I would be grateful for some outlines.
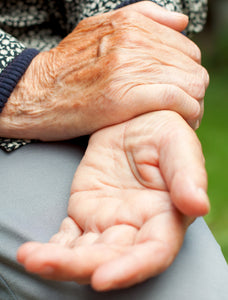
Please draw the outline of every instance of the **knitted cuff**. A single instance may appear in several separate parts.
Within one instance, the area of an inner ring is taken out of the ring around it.
[[[3,108],[11,94],[18,82],[25,72],[32,60],[39,52],[38,50],[31,48],[32,49],[28,48],[29,49],[26,49],[17,56],[14,59],[2,72],[0,75],[0,112],[2,112]]]

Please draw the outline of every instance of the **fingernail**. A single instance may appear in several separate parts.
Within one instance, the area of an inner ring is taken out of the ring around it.
[[[200,122],[198,119],[195,124],[195,128],[193,129],[197,130],[199,128]]]
[[[198,192],[199,198],[201,201],[203,203],[207,205],[207,209],[209,212],[210,208],[210,204],[209,199],[207,194],[203,188],[198,188]]]

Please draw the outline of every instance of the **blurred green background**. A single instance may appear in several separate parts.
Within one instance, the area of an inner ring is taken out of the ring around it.
[[[225,257],[228,263],[228,16],[228,0],[213,0],[209,2],[209,12],[207,25],[204,31],[194,38],[195,41],[201,49],[202,53],[202,64],[208,69],[210,76],[210,84],[205,97],[205,113],[200,128],[196,131],[202,143],[204,153],[206,160],[206,166],[208,173],[209,186],[208,187],[208,192],[211,203],[211,212],[205,218],[216,239],[221,246]]]

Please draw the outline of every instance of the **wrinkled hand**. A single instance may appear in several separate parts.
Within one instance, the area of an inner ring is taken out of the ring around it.
[[[31,242],[24,245],[19,249],[18,259],[28,271],[36,273],[46,278],[61,280],[71,280],[81,283],[89,283],[97,290],[107,290],[127,287],[140,282],[165,270],[172,262],[180,249],[187,227],[192,221],[194,216],[203,215],[208,212],[209,205],[206,193],[207,178],[204,166],[204,160],[200,144],[194,132],[178,114],[168,111],[163,111],[146,114],[123,124],[113,126],[99,131],[91,137],[86,153],[77,170],[73,181],[68,211],[69,216],[63,221],[59,232],[46,244]]]
[[[83,20],[57,47],[47,52],[41,53],[34,59],[12,94],[0,117],[0,136],[49,140],[63,140],[86,134],[90,134],[99,129],[125,121],[143,113],[158,110],[166,109],[178,112],[196,128],[204,110],[200,109],[208,82],[208,74],[200,64],[200,51],[194,43],[180,33],[187,26],[187,17],[183,15],[169,12],[154,3],[148,2],[141,2],[122,9]]]

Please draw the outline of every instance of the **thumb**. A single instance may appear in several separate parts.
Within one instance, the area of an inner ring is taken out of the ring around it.
[[[137,12],[161,24],[180,32],[184,30],[187,27],[188,23],[188,18],[186,15],[176,12],[172,12],[152,2],[146,1],[142,1],[137,3],[129,5],[123,8],[125,10],[132,10]]]
[[[206,190],[207,190],[207,176],[204,164],[204,159],[200,143],[195,133],[179,115],[175,114],[175,120],[169,120],[170,130],[168,135],[167,131],[165,136],[162,140],[160,156],[160,168],[167,185],[172,200],[175,206],[183,213],[190,216],[201,216],[207,214],[209,211],[210,206]]]

